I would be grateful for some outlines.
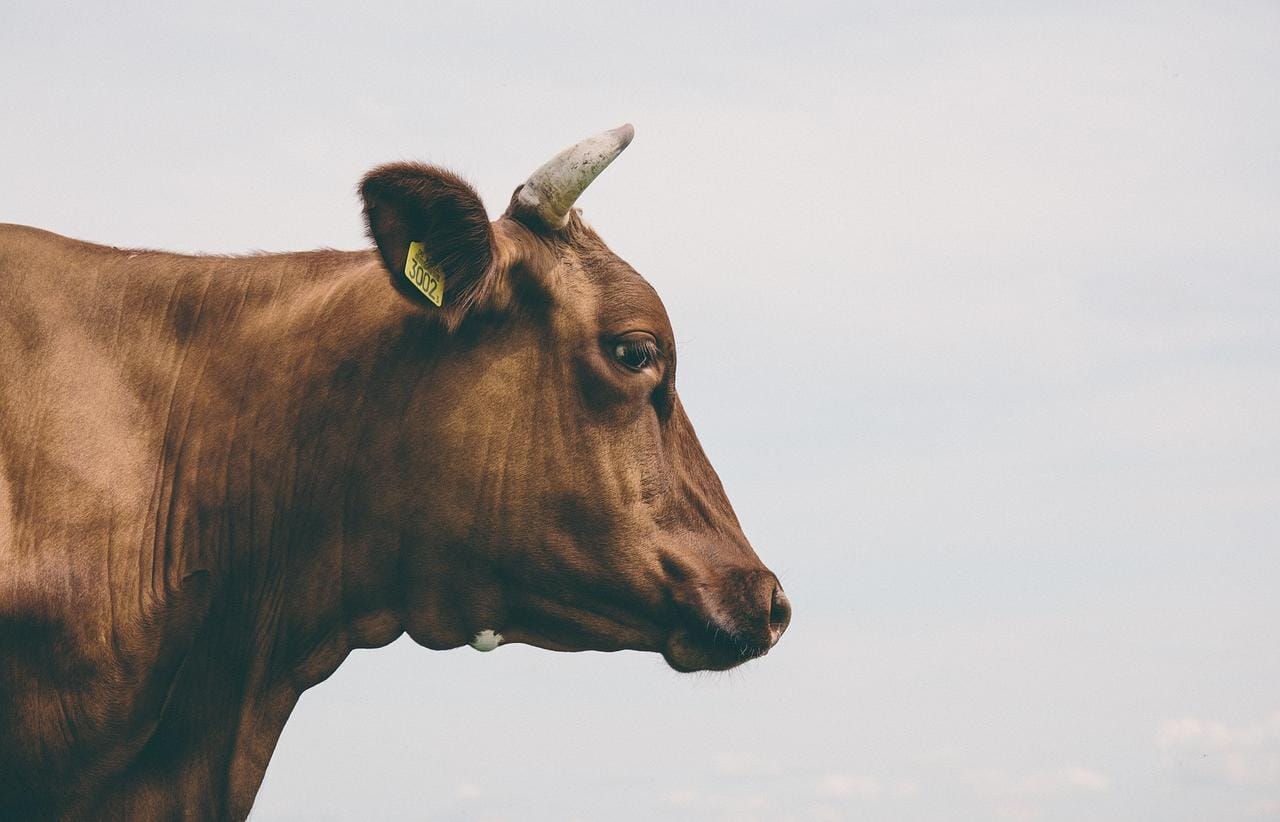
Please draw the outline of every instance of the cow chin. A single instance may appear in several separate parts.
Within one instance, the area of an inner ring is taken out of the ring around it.
[[[705,630],[679,629],[670,636],[662,652],[665,660],[672,669],[682,673],[728,670],[767,653],[769,646],[741,635],[715,628],[712,623]]]
[[[588,636],[582,632],[567,633],[513,628],[501,634],[501,644],[523,644],[548,650],[565,652],[634,650],[660,653],[668,665],[677,672],[685,673],[728,670],[765,654],[769,648],[723,631],[713,631],[704,636],[693,630],[679,629],[668,636],[665,641],[653,642],[647,638],[633,637],[621,640],[614,636],[597,635]],[[487,651],[473,642],[472,647]]]
[[[598,612],[542,600],[536,608],[524,608],[514,609],[503,633],[507,642],[519,643],[554,651],[600,651],[609,652],[623,650],[658,651],[662,646],[662,632],[657,625],[637,615],[625,620],[620,614],[604,615]]]

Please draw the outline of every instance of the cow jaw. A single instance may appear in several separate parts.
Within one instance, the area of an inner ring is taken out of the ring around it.
[[[737,561],[725,568],[723,556],[744,548],[721,544],[719,548],[685,552],[688,556],[652,564],[643,575],[648,581],[633,579],[621,586],[619,576],[605,575],[574,582],[575,592],[522,588],[505,590],[497,629],[477,630],[467,644],[481,652],[514,643],[562,652],[635,650],[660,653],[671,668],[679,672],[726,670],[767,654],[790,625],[791,607],[775,576],[766,569]],[[637,591],[647,591],[654,596],[636,596]],[[707,561],[717,556],[722,562]]]

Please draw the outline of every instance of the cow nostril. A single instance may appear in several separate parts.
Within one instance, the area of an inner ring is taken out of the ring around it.
[[[791,607],[788,599],[780,587],[774,585],[769,616],[769,624],[771,644],[776,644],[788,626],[791,618]]]

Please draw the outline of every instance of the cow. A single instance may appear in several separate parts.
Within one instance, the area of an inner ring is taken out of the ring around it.
[[[359,187],[370,249],[202,257],[100,246],[17,225],[0,226],[0,819],[245,819],[277,740],[300,693],[330,676],[353,649],[384,646],[404,633],[430,650],[523,643],[551,650],[658,651],[677,672],[724,670],[768,652],[789,625],[791,608],[777,578],[754,553],[694,433],[675,388],[676,344],[666,311],[653,288],[590,229],[574,204],[587,185],[631,142],[630,124],[580,142],[555,156],[515,190],[505,214],[491,222],[475,189],[443,168],[413,163],[386,164],[367,173]]]

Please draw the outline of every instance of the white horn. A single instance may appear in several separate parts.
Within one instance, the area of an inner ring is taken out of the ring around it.
[[[576,200],[590,183],[628,146],[634,136],[634,127],[628,123],[582,141],[562,151],[534,172],[519,190],[512,204],[513,211],[521,215],[533,215],[549,228],[558,229],[563,227]]]

